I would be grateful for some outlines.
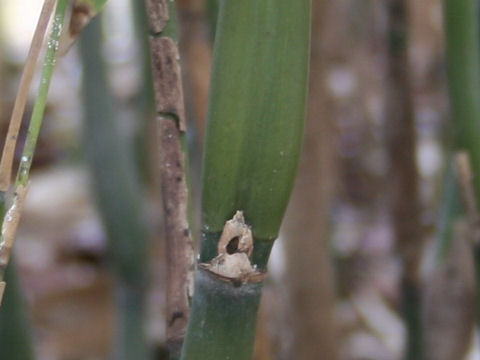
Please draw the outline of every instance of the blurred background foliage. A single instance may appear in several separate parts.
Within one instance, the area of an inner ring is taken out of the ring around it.
[[[314,0],[310,92],[305,145],[296,186],[280,238],[273,251],[260,314],[255,360],[401,360],[407,333],[401,314],[403,263],[396,237],[392,170],[396,165],[392,151],[392,120],[387,111],[389,88],[398,84],[389,81],[389,12],[385,2],[370,0]],[[109,248],[107,235],[112,236],[95,206],[101,202],[93,187],[97,182],[85,155],[100,150],[88,134],[82,81],[90,85],[81,69],[90,48],[76,45],[57,64],[31,180],[31,186],[15,249],[17,268],[28,308],[37,360],[107,359],[112,349],[117,318],[111,295],[118,282],[108,269],[116,260]],[[469,247],[462,241],[456,241],[441,267],[435,259],[436,228],[442,201],[444,172],[448,165],[449,132],[442,0],[409,1],[407,5],[408,60],[413,126],[411,134],[400,147],[414,143],[413,159],[418,177],[418,207],[420,282],[425,305],[423,318],[425,358],[439,360],[480,359],[479,345],[473,329],[474,271]],[[145,18],[138,0],[112,0],[104,10],[100,42],[109,94],[96,93],[97,88],[84,88],[84,94],[96,94],[98,102],[109,98],[109,116],[114,115],[115,130],[110,140],[130,150],[140,205],[143,210],[142,224],[148,255],[148,285],[145,295],[144,333],[155,359],[165,359],[164,292],[164,250],[156,139]],[[189,127],[192,195],[198,210],[201,161],[212,47],[211,14],[216,1],[177,0],[180,29],[180,48]],[[5,133],[24,61],[41,6],[42,0],[4,0],[0,1],[0,133]],[[31,90],[34,98],[37,80]],[[133,301],[126,307],[140,306]]]

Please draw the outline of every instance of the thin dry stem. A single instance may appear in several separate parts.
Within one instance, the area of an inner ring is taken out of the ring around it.
[[[27,100],[29,88],[30,88],[39,54],[41,50],[50,18],[53,12],[56,0],[45,0],[39,19],[32,41],[30,49],[22,75],[17,95],[11,117],[7,134],[0,164],[0,191],[7,192],[11,182],[12,167],[16,144]]]
[[[168,11],[169,4],[164,0],[146,0],[147,8],[152,36],[150,40],[154,89],[159,122],[160,138],[159,145],[160,149],[160,178],[165,218],[167,262],[167,340],[171,353],[178,351],[180,347],[186,332],[190,310],[190,300],[192,295],[194,263],[193,246],[188,223],[188,190],[186,176],[186,156],[182,143],[184,139],[186,127],[182,83],[177,45],[170,35],[163,32],[170,18]]]

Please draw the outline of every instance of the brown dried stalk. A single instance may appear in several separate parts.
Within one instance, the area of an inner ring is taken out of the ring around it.
[[[187,167],[186,156],[184,149],[184,139],[186,128],[184,104],[178,48],[175,39],[175,33],[173,21],[174,14],[174,3],[163,0],[146,0],[150,24],[151,37],[150,41],[154,87],[160,135],[159,145],[160,149],[160,167],[161,187],[165,217],[167,260],[167,343],[171,353],[179,353],[186,331],[190,309],[189,303],[192,295],[194,263],[193,248],[188,221],[188,192],[186,176]]]

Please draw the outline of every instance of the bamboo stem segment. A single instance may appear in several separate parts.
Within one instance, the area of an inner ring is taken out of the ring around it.
[[[34,106],[28,130],[28,133],[20,162],[15,186],[21,185],[26,186],[27,184],[30,170],[41,126],[43,122],[43,117],[46,105],[48,92],[56,61],[59,44],[59,39],[62,32],[65,14],[68,3],[68,0],[59,0],[55,14],[51,33],[48,41],[44,64],[42,72],[40,85],[37,97]]]
[[[303,135],[307,88],[310,42],[310,0],[255,0],[225,1],[221,1],[215,40],[214,59],[211,82],[204,164],[202,199],[202,241],[190,322],[181,355],[181,360],[214,359],[250,360],[252,356],[258,307],[269,254],[279,230],[295,177]]]
[[[186,338],[181,359],[219,359],[240,360],[252,358],[256,326],[256,321],[262,286],[262,282],[246,283],[239,286],[233,282],[219,279],[219,277],[201,268],[197,272],[195,288],[195,295],[192,306],[192,313],[189,328],[189,334]],[[205,326],[209,328],[205,332]]]
[[[204,162],[202,200],[202,238],[200,261],[207,262],[216,256],[218,239],[225,223],[239,210],[243,211],[247,225],[251,225],[255,240],[253,262],[261,268],[265,267],[273,241],[277,236],[295,178],[302,141],[306,103],[310,40],[310,0],[286,1],[271,0],[261,1],[249,0],[245,1],[222,1],[220,5],[219,18],[215,43],[213,68],[211,81]]]

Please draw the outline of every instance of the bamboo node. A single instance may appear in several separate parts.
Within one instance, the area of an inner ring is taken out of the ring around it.
[[[231,255],[237,253],[245,253],[250,258],[253,251],[253,237],[251,229],[245,222],[244,216],[242,211],[237,211],[231,220],[228,220],[225,224],[222,234],[219,241],[217,250],[219,255],[227,253]]]
[[[225,224],[222,234],[218,243],[218,256],[213,259],[208,263],[198,265],[203,269],[208,271],[216,275],[222,279],[236,283],[259,282],[264,280],[266,273],[257,270],[256,266],[252,264],[250,260],[253,250],[253,237],[251,229],[245,222],[244,216],[242,211],[237,211],[231,220],[228,220]]]

